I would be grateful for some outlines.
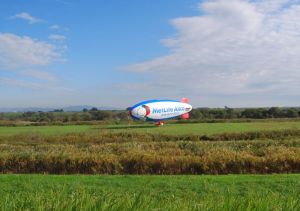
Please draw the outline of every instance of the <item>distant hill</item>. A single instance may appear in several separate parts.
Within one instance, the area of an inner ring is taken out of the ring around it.
[[[63,109],[63,110],[68,112],[75,111],[82,111],[85,107],[86,109],[90,109],[94,107],[95,107],[99,110],[121,110],[123,109],[119,108],[104,106],[99,106],[101,107],[86,105],[81,105],[77,106],[73,106],[52,108],[34,107],[21,108],[15,107],[17,108],[0,108],[0,112],[27,112],[29,111],[36,112],[40,111],[45,112],[53,111],[56,109]]]

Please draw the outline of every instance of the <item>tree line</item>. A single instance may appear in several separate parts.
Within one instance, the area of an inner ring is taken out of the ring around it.
[[[22,121],[39,122],[67,122],[90,121],[128,121],[131,119],[128,115],[128,111],[120,110],[98,110],[96,107],[91,109],[84,109],[79,112],[65,112],[61,109],[57,109],[51,112],[29,112],[7,113],[0,113],[0,120]],[[296,118],[300,117],[300,108],[296,107],[282,108],[278,107],[264,108],[230,108],[226,107],[224,108],[197,108],[193,109],[190,113],[190,119],[193,120],[225,119],[258,119],[281,118]]]
[[[280,118],[296,118],[300,117],[300,108],[297,107],[293,108],[292,107],[288,108],[270,107],[272,108],[243,108],[245,109],[237,108],[230,108],[226,107],[224,108],[197,108],[193,110],[190,114],[190,118],[193,119],[257,119]]]

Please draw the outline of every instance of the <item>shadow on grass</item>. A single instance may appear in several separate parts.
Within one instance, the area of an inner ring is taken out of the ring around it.
[[[150,128],[155,128],[155,126],[153,125],[124,125],[120,126],[109,126],[105,128],[102,129],[106,129],[111,130],[113,129],[115,130],[118,129],[135,129]]]

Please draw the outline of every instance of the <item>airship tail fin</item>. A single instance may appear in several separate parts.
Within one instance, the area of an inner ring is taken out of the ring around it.
[[[185,103],[189,103],[189,99],[187,98],[182,98],[180,101],[180,102]]]
[[[186,114],[181,115],[181,118],[184,119],[189,119],[189,113],[184,113]],[[182,98],[180,101],[180,102],[185,103],[189,103],[189,99],[187,98]]]
[[[185,119],[189,119],[189,113],[186,113],[180,116],[182,117],[180,118]]]

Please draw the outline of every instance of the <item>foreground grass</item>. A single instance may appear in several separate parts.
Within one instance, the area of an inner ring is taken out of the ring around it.
[[[93,133],[101,131],[104,132],[128,132],[147,133],[162,134],[185,135],[208,135],[225,133],[240,132],[263,131],[277,130],[300,129],[300,122],[294,121],[267,121],[269,122],[229,123],[203,123],[181,124],[167,124],[162,127],[154,127],[152,123],[141,125],[103,125],[99,126],[91,125],[75,125],[53,126],[28,126],[6,127],[0,127],[0,136],[10,136],[22,133],[34,133],[46,135],[53,135],[71,133],[80,133],[84,132]]]
[[[245,175],[241,176],[230,175],[226,176],[77,176],[57,176],[35,175],[1,175],[0,178],[0,206],[1,210],[300,210],[300,204],[299,198],[300,194],[300,175],[276,175],[254,176]]]

